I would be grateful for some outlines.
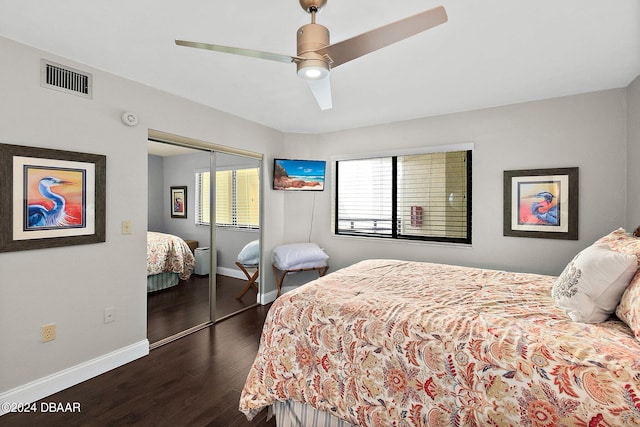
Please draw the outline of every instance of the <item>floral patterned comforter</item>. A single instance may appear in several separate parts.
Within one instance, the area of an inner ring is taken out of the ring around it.
[[[178,273],[181,280],[188,280],[194,269],[195,265],[195,258],[186,242],[177,236],[154,232],[147,232],[147,275],[152,275],[167,272],[171,272]]]
[[[277,400],[293,399],[330,413],[353,424],[364,426],[607,426],[640,425],[640,344],[626,325],[614,318],[599,324],[573,323],[549,296],[554,277],[434,264],[388,260],[367,260],[335,272],[281,296],[272,305],[263,330],[259,351],[241,394],[240,409],[250,420],[265,406]]]

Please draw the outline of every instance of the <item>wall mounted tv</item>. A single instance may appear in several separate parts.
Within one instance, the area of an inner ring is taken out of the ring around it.
[[[325,173],[326,162],[319,160],[303,160],[281,159],[274,159],[273,190],[299,191],[324,191]]]

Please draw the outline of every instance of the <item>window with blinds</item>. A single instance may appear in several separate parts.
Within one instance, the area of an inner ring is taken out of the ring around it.
[[[235,171],[234,181],[235,203],[235,211],[234,226],[246,228],[258,228],[259,224],[259,168],[253,168],[251,169],[240,169]]]
[[[336,162],[336,188],[335,234],[462,243],[471,243],[471,150],[456,151],[439,152],[360,159],[341,160]]]
[[[227,170],[225,171],[216,171],[216,181],[215,204],[215,217],[216,225],[233,225],[233,170]]]
[[[208,171],[197,171],[195,175],[195,223],[198,225],[209,225],[210,223],[210,178],[210,172]]]
[[[250,229],[259,228],[259,169],[255,168],[216,171],[215,214],[216,226]],[[210,220],[209,188],[210,176],[208,171],[198,171],[196,175],[196,223],[202,225],[210,225]]]

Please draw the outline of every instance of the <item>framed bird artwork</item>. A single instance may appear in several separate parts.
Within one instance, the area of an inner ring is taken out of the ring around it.
[[[578,240],[578,178],[579,172],[577,167],[566,168],[519,170],[504,171],[504,201],[503,236],[548,238],[572,240]]]
[[[0,185],[0,252],[34,249],[103,242],[105,241],[105,183],[106,157],[102,155],[5,144],[0,144],[0,175],[4,177]]]
[[[187,186],[171,186],[170,189],[171,211],[171,218],[180,218],[187,219]]]

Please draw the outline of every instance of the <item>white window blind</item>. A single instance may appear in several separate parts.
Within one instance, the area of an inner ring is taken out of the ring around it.
[[[471,150],[440,152],[350,160],[336,161],[337,188],[336,195],[336,234],[464,243],[471,243]]]
[[[242,228],[259,228],[259,168],[252,168],[248,169],[226,170],[216,171],[215,212],[216,226]],[[202,225],[209,225],[211,220],[209,206],[209,171],[197,171],[196,176],[196,223]]]
[[[379,158],[343,161],[339,162],[338,177],[338,230],[349,233],[360,234],[374,234],[391,235],[392,231],[393,212],[392,193],[392,158]]]
[[[199,225],[210,225],[210,171],[196,171],[195,178],[195,187],[196,191],[195,196],[195,223]]]
[[[239,227],[247,228],[257,228],[259,225],[259,168],[253,168],[251,169],[240,169],[235,171],[235,225]]]
[[[216,185],[215,200],[216,224],[225,225],[233,225],[233,170],[226,170],[224,171],[216,171]]]

